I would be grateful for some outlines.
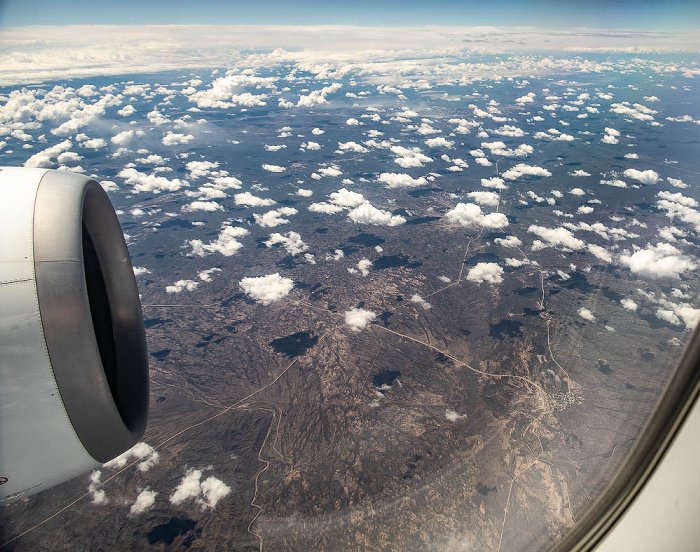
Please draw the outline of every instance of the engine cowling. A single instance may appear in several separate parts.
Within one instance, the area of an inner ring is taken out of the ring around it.
[[[147,422],[149,390],[147,349],[140,301],[127,246],[111,202],[99,184],[83,175],[53,170],[18,168],[0,168],[0,399],[0,504],[37,492],[86,472],[131,448],[141,438]]]

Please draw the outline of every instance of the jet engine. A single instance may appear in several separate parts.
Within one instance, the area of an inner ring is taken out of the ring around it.
[[[84,176],[62,171],[22,168],[0,168],[0,355],[0,504],[32,494],[74,477],[116,457],[136,444],[144,432],[148,411],[149,386],[146,342],[140,301],[127,246],[111,202],[99,183]]]

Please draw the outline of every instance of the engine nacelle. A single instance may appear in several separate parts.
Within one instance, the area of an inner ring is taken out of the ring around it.
[[[72,173],[44,169],[0,168],[0,365],[0,504],[35,493],[74,477],[130,449],[141,438],[147,422],[149,390],[146,340],[139,297],[127,246],[111,202],[99,184],[89,178]]]

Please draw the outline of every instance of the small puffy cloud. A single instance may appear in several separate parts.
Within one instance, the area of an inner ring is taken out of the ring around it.
[[[376,319],[377,315],[373,312],[368,310],[353,307],[349,310],[345,312],[345,322],[353,331],[358,332],[365,328],[369,324]]]
[[[443,137],[435,137],[437,138],[432,138],[425,140],[426,145],[432,148],[438,148],[442,147],[450,149],[454,146],[454,141],[447,140]]]
[[[219,176],[212,179],[214,180],[205,185],[221,190],[226,189],[240,189],[242,182],[238,179],[232,176]]]
[[[587,247],[588,251],[596,257],[604,261],[609,263],[613,261],[612,255],[604,248],[600,246],[593,244],[588,244]]]
[[[570,190],[569,193],[576,196],[581,196],[585,195],[585,191],[580,188],[577,187]]]
[[[586,320],[591,321],[595,321],[595,317],[591,311],[588,309],[583,307],[581,308],[580,308],[578,312],[579,316],[580,316]]]
[[[302,197],[310,197],[313,195],[313,191],[309,189],[304,189],[300,188],[296,190],[296,195]]]
[[[464,419],[466,419],[466,414],[461,414],[463,415],[458,414],[455,410],[447,409],[445,413],[445,416],[447,420],[451,422],[455,422]]]
[[[674,226],[664,227],[665,228],[658,229],[658,235],[663,239],[670,242],[674,242],[677,241],[677,237],[686,237],[688,233]]]
[[[193,280],[183,279],[184,280],[179,280],[172,285],[166,287],[166,292],[170,294],[176,293],[180,293],[185,290],[189,291],[193,291],[199,286],[199,282]]]
[[[590,206],[586,205],[581,205],[577,210],[577,214],[589,214],[594,212],[594,208]]]
[[[493,207],[497,207],[499,204],[499,194],[492,192],[477,191],[466,194],[474,201],[480,205]]]
[[[85,148],[92,149],[99,149],[107,145],[107,143],[104,139],[100,138],[96,138],[90,139],[84,141],[80,143],[80,146]]]
[[[515,100],[515,102],[521,105],[524,105],[530,103],[534,103],[534,99],[535,95],[532,91],[526,95],[520,97]]]
[[[348,217],[355,222],[374,225],[389,226],[397,226],[405,223],[406,219],[399,215],[393,215],[388,211],[379,209],[373,206],[369,202],[365,202],[348,213]]]
[[[591,174],[582,169],[578,169],[569,173],[570,176],[577,177],[589,177],[592,175]]]
[[[199,502],[202,507],[214,508],[220,500],[230,493],[230,487],[216,477],[209,477],[203,481],[200,485],[202,492],[202,498]]]
[[[659,174],[655,171],[651,170],[640,171],[636,169],[626,169],[623,174],[627,177],[636,180],[645,184],[654,184],[658,183],[661,179]]]
[[[170,502],[174,505],[178,505],[190,499],[195,499],[202,508],[214,508],[219,501],[230,493],[230,487],[220,480],[214,477],[210,477],[201,482],[202,470],[190,469],[182,479],[170,497]]]
[[[622,254],[620,258],[621,263],[629,268],[633,272],[652,279],[666,277],[678,279],[683,272],[696,269],[697,265],[692,259],[684,255],[677,248],[670,244],[660,242],[655,245],[649,244],[643,249],[639,249],[632,253],[628,252]]]
[[[121,116],[126,117],[127,117],[131,115],[136,112],[136,110],[134,106],[130,104],[128,104],[121,109],[116,112]]]
[[[332,203],[341,207],[352,208],[356,207],[362,204],[366,201],[363,195],[359,193],[350,191],[345,188],[342,188],[336,192],[331,193],[329,197]]]
[[[612,145],[617,144],[619,143],[619,139],[612,135],[608,134],[606,134],[601,140],[602,143],[610,144]]]
[[[182,206],[181,210],[185,212],[203,211],[208,212],[212,212],[218,210],[223,210],[223,207],[218,203],[214,201],[194,201],[190,203]]]
[[[117,175],[122,178],[129,184],[133,185],[132,193],[149,193],[158,194],[165,191],[168,192],[178,191],[183,187],[188,186],[187,182],[177,179],[169,179],[163,176],[159,176],[155,174],[148,175],[133,168],[124,168]]]
[[[522,163],[519,163],[502,174],[502,178],[506,180],[515,180],[523,176],[547,177],[551,176],[551,172],[539,166],[533,166]]]
[[[657,194],[661,199],[657,203],[657,207],[665,212],[670,219],[678,218],[682,221],[695,226],[696,231],[700,231],[700,213],[694,208],[698,206],[697,201],[689,197],[684,196],[680,193],[671,193],[666,191],[662,191]]]
[[[203,257],[209,254],[215,253],[219,253],[225,256],[231,256],[244,246],[238,239],[250,233],[244,228],[227,225],[223,227],[216,240],[206,244],[201,240],[193,239],[188,242],[192,249],[191,255]]]
[[[398,156],[393,160],[403,168],[418,167],[423,167],[425,163],[433,161],[433,159],[422,153],[419,147],[408,148],[401,146],[395,145],[390,147],[391,152]]]
[[[189,142],[194,139],[194,135],[188,134],[176,133],[169,131],[162,139],[163,145],[170,146],[176,145],[185,144]]]
[[[405,173],[381,173],[378,178],[378,181],[387,184],[388,188],[411,187],[415,187],[427,184],[428,181],[424,177],[414,178]]]
[[[327,214],[335,214],[343,211],[343,207],[333,204],[322,202],[317,203],[312,203],[308,208],[309,211]]]
[[[255,196],[249,192],[243,192],[234,195],[234,200],[236,205],[251,206],[255,207],[264,206],[268,206],[272,205],[277,202],[271,199],[262,198]]]
[[[104,464],[103,467],[115,470],[123,468],[130,462],[139,461],[138,466],[139,471],[143,472],[147,471],[158,462],[159,454],[153,447],[144,442],[139,442],[133,447],[114,459]]]
[[[364,276],[368,276],[369,275],[369,271],[373,264],[371,261],[366,258],[362,258],[357,264],[357,268],[360,273]]]
[[[631,159],[637,159],[639,158],[638,154],[630,152],[629,152],[624,155],[624,158]]]
[[[269,145],[265,144],[264,147],[265,150],[270,152],[274,152],[278,151],[282,149],[286,149],[288,145],[284,144],[274,145]]]
[[[312,107],[326,103],[327,103],[327,95],[335,92],[342,87],[342,83],[333,83],[332,85],[326,86],[319,90],[314,90],[306,95],[301,95],[297,103],[297,107]]]
[[[201,161],[191,161],[186,164],[186,167],[190,174],[190,178],[198,178],[207,176],[212,170],[219,167],[219,163],[203,160]],[[161,163],[163,160],[161,157],[160,159]]]
[[[144,489],[146,490],[141,491],[132,505],[130,509],[130,515],[138,515],[148,510],[152,507],[155,502],[155,498],[158,493],[148,489]]]
[[[144,267],[133,266],[133,271],[135,276],[138,276],[151,273],[151,271]]]
[[[90,478],[90,482],[88,488],[88,494],[90,495],[92,503],[98,505],[107,503],[106,493],[102,487],[101,476],[101,472],[97,470],[91,473]]]
[[[638,307],[637,303],[634,300],[626,298],[620,301],[621,305],[627,310],[632,311],[636,311]]]
[[[667,191],[662,191],[658,193],[657,192],[657,196],[664,200],[682,205],[682,206],[694,208],[699,206],[696,200],[686,196],[683,196],[681,192],[676,193],[672,193]]]
[[[481,179],[481,185],[484,187],[494,189],[502,190],[506,190],[508,188],[505,184],[503,179],[499,177],[492,177],[485,179]]]
[[[151,154],[145,157],[135,159],[135,163],[146,164],[161,165],[165,163],[166,159],[159,155]]]
[[[344,252],[340,249],[336,249],[332,254],[327,252],[326,256],[326,260],[338,261],[344,258],[345,256]]]
[[[126,146],[131,143],[133,139],[137,137],[141,137],[145,135],[145,131],[136,131],[132,129],[123,131],[112,137],[110,141],[114,144],[121,146]]]
[[[360,124],[358,120],[355,118],[348,118],[346,121],[346,125],[351,126],[357,126]]]
[[[484,215],[479,205],[472,203],[458,203],[455,207],[446,213],[446,217],[450,222],[459,224],[463,226],[468,226],[475,225],[493,229],[505,228],[508,224],[507,216],[502,213],[492,213]]]
[[[500,141],[494,142],[482,142],[481,145],[484,148],[489,149],[492,154],[494,155],[506,157],[524,157],[534,152],[534,148],[527,144],[522,144],[514,149],[507,148],[504,142]]]
[[[289,220],[283,217],[294,215],[298,213],[297,209],[289,207],[281,207],[281,208],[267,212],[261,215],[256,213],[254,214],[254,218],[257,224],[263,227],[274,227],[289,223]]]
[[[211,282],[212,280],[212,275],[216,273],[222,272],[222,269],[215,267],[210,269],[198,272],[198,276],[202,281],[207,282]]]
[[[478,284],[485,282],[492,284],[500,284],[503,280],[502,276],[503,272],[503,268],[496,263],[481,262],[470,269],[467,274],[467,280]]]
[[[338,152],[346,152],[365,153],[369,151],[367,148],[358,143],[354,141],[349,141],[344,143],[342,142],[338,142]]]
[[[272,233],[267,241],[264,242],[268,248],[278,245],[282,245],[289,255],[295,256],[308,250],[308,246],[303,241],[299,233],[291,231],[283,235],[279,233]]]
[[[500,135],[510,137],[523,137],[526,133],[521,129],[512,125],[505,125],[492,131],[492,133]]]
[[[275,273],[259,277],[251,277],[243,278],[239,284],[244,293],[257,302],[266,305],[280,300],[287,296],[292,290],[294,283],[291,279],[282,277],[279,273]]]
[[[257,88],[274,86],[275,77],[259,77],[251,75],[234,74],[216,78],[208,89],[195,91],[189,95],[189,101],[195,103],[200,108],[217,108],[224,109],[241,105],[249,107],[266,105],[267,94],[254,95],[249,92],[241,92],[242,87],[253,86]]]
[[[656,314],[657,318],[665,321],[673,325],[681,325],[681,321],[679,317],[672,310],[666,309],[657,309]]]
[[[336,166],[327,167],[321,168],[316,172],[322,176],[332,177],[336,177],[342,175],[342,171]]]
[[[496,244],[500,245],[504,247],[511,248],[519,247],[523,245],[522,241],[515,236],[508,236],[505,238],[497,238],[494,240]]]
[[[304,149],[311,150],[320,150],[322,146],[318,143],[314,141],[309,141],[301,144],[300,147]]]
[[[619,114],[628,116],[632,118],[644,121],[653,121],[653,114],[657,113],[657,112],[637,103],[630,105],[630,103],[625,101],[625,102],[611,104],[610,111]]]
[[[549,129],[549,132],[538,132],[533,136],[537,139],[545,139],[557,141],[573,141],[575,138],[571,135],[561,132],[555,129]],[[586,115],[583,116],[586,117]]]
[[[533,249],[541,249],[548,246],[561,246],[567,249],[578,250],[585,248],[585,242],[577,238],[567,229],[562,227],[556,228],[548,228],[536,225],[532,225],[528,228],[528,232],[535,234],[547,243],[543,243],[537,239],[533,245]]]
[[[414,294],[410,299],[412,302],[417,304],[425,310],[427,310],[431,308],[431,304],[419,295],[418,294]]]
[[[513,258],[505,258],[506,266],[511,267],[517,268],[528,264],[531,264],[529,260],[524,260]]]
[[[69,140],[65,140],[55,145],[47,148],[31,156],[24,164],[25,167],[37,168],[50,167],[53,165],[52,158],[56,158],[62,153],[68,151],[72,146],[72,142]]]
[[[668,176],[667,181],[673,186],[679,188],[687,188],[688,184],[684,183],[681,179],[677,179],[669,177]]]
[[[74,152],[64,152],[59,154],[57,158],[57,162],[61,164],[78,163],[83,157]]]
[[[600,184],[609,186],[614,187],[623,188],[627,188],[627,183],[619,179],[612,179],[610,180],[600,180]]]
[[[317,127],[316,127],[311,130],[312,134],[316,135],[320,135],[325,133],[325,131]]]
[[[267,171],[269,172],[278,173],[284,172],[287,168],[281,166],[270,164],[262,164],[262,168]]]

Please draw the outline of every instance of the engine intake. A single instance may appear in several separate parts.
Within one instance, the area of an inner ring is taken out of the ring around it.
[[[147,421],[149,389],[146,341],[140,302],[129,254],[118,220],[107,195],[98,183],[81,175],[60,171],[6,168],[0,170],[0,234],[13,237],[0,250],[0,476],[0,502],[36,492],[88,470],[115,457],[132,447],[142,436]]]

